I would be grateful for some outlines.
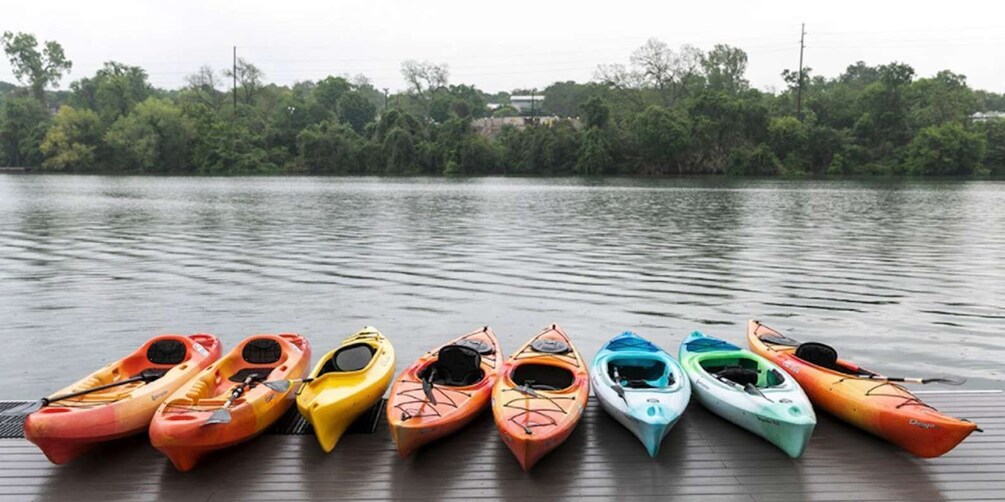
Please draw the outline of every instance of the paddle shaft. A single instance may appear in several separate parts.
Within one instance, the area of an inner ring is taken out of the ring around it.
[[[238,398],[244,393],[246,388],[250,385],[254,378],[253,376],[249,376],[232,391],[230,396],[224,404],[222,409],[229,409]]]
[[[51,403],[99,391],[124,385],[135,382],[146,380],[147,377],[143,375],[139,375],[117,382],[102,385],[80,391],[70,393],[49,398],[42,398],[43,405],[47,405]]]

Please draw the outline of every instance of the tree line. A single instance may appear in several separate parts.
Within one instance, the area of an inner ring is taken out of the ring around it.
[[[787,87],[775,93],[753,89],[745,77],[748,55],[740,48],[719,44],[707,51],[687,45],[675,49],[654,38],[631,53],[628,64],[600,65],[591,83],[557,82],[542,90],[516,89],[511,93],[542,95],[539,113],[570,119],[551,122],[530,120],[524,128],[506,127],[492,139],[477,132],[473,121],[484,117],[517,115],[506,92],[491,94],[469,85],[451,83],[448,66],[424,61],[405,60],[401,69],[408,90],[393,94],[377,90],[365,76],[335,76],[283,86],[266,82],[266,75],[252,63],[239,58],[235,68],[219,71],[203,66],[187,77],[184,88],[167,90],[153,87],[144,68],[111,61],[90,76],[71,82],[67,91],[57,87],[73,65],[56,41],[38,42],[32,34],[6,32],[0,40],[19,85],[0,82],[0,164],[70,172],[216,174],[293,173],[390,175],[624,175],[658,176],[687,174],[774,175],[853,175],[876,174],[960,175],[1005,174],[1005,119],[973,120],[974,112],[1005,111],[1005,95],[971,89],[963,75],[946,70],[929,77],[918,77],[911,66],[895,62],[874,67],[857,61],[834,79],[814,74],[810,68],[782,71]],[[796,104],[800,86],[803,104]],[[237,81],[231,93],[226,84]]]

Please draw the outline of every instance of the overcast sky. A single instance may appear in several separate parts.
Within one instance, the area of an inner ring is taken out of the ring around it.
[[[0,7],[0,30],[33,32],[42,40],[60,41],[75,66],[62,88],[72,80],[91,75],[105,61],[114,60],[146,68],[154,85],[166,88],[181,87],[186,76],[205,63],[218,69],[230,65],[231,47],[264,70],[268,80],[281,83],[320,78],[328,74],[366,74],[377,87],[403,88],[399,62],[409,58],[449,64],[451,83],[472,83],[487,92],[545,86],[557,80],[589,81],[598,63],[627,62],[629,53],[651,36],[675,46],[688,42],[706,50],[718,42],[742,47],[749,55],[748,78],[756,88],[782,88],[781,70],[798,66],[799,23],[806,22],[806,64],[819,74],[833,77],[858,59],[875,65],[896,60],[909,63],[924,77],[946,68],[967,75],[971,86],[1005,93],[1005,3],[962,0],[866,1],[629,1],[512,1],[502,2],[418,0],[404,1],[214,1],[198,0],[144,1],[57,0],[3,1]],[[14,81],[9,65],[1,61],[0,80]]]

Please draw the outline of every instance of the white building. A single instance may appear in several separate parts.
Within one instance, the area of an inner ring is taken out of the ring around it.
[[[510,104],[522,114],[538,113],[540,112],[544,97],[540,95],[524,95],[520,96],[510,96]]]
[[[985,122],[991,120],[1005,120],[1005,112],[995,111],[989,111],[985,112],[978,112],[971,115],[970,119],[975,122]]]

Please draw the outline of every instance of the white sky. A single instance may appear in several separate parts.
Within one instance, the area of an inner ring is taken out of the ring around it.
[[[73,73],[60,85],[91,74],[105,61],[114,60],[146,68],[155,87],[172,88],[184,86],[184,77],[205,63],[218,69],[230,65],[231,47],[265,71],[267,80],[285,84],[298,80],[316,80],[328,74],[364,73],[379,87],[402,88],[400,61],[410,58],[449,64],[452,83],[469,83],[491,92],[522,87],[544,87],[557,80],[589,81],[598,63],[627,62],[629,53],[651,36],[675,46],[687,42],[708,50],[716,42],[742,47],[749,55],[748,79],[759,89],[782,88],[781,70],[798,66],[799,23],[807,22],[806,65],[831,78],[859,59],[875,65],[896,60],[909,63],[924,77],[946,68],[967,75],[971,86],[1005,93],[1005,2],[961,0],[869,1],[696,1],[513,1],[501,2],[417,0],[405,1],[347,0],[320,2],[264,0],[204,1],[0,0],[0,30],[33,32],[41,40],[58,40],[74,63]],[[14,81],[7,61],[0,61],[0,80]]]

